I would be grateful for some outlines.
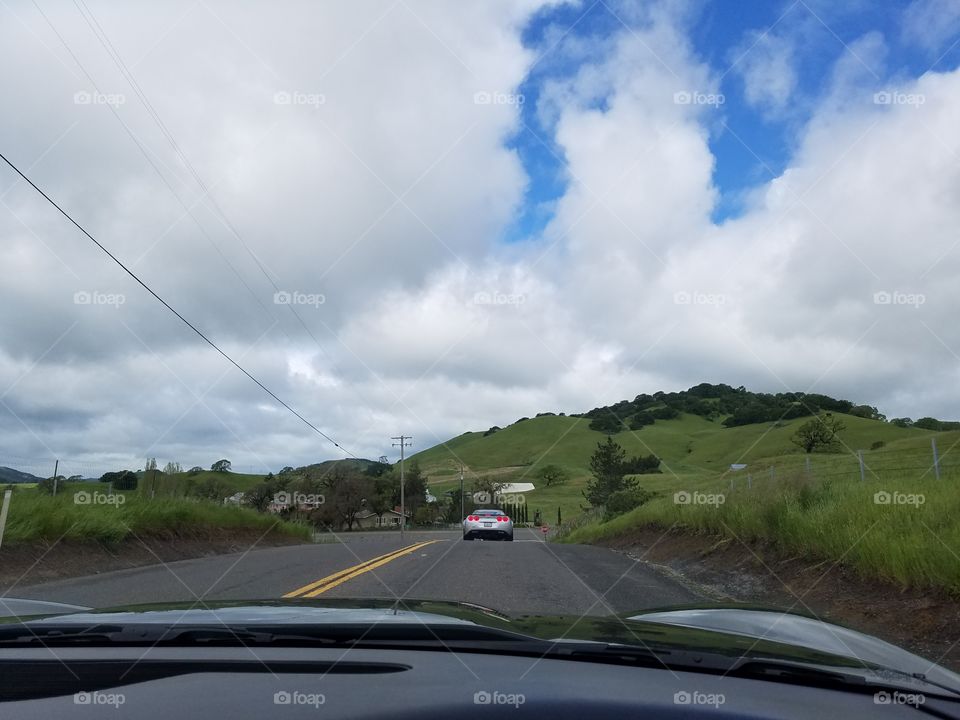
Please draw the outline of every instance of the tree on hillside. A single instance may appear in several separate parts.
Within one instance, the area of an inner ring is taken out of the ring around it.
[[[231,462],[226,459],[222,459],[217,461],[211,465],[211,470],[215,472],[228,472],[231,467]]]
[[[193,489],[193,494],[198,497],[211,501],[222,502],[224,498],[228,497],[231,493],[229,486],[221,478],[208,476],[196,483]]]
[[[548,487],[565,483],[569,478],[569,472],[564,468],[555,464],[549,464],[540,468],[537,472],[536,477],[543,481],[543,484]]]
[[[899,418],[894,418],[889,421],[892,424],[898,427],[905,428],[911,427],[913,424],[913,420],[908,417],[903,417]]]
[[[155,458],[147,458],[145,468],[143,468],[147,471],[152,470],[157,470],[157,463]]]
[[[625,466],[626,453],[621,446],[608,436],[606,442],[598,443],[597,448],[591,457],[590,466],[593,478],[589,480],[583,494],[592,507],[603,507],[612,493],[630,489],[635,486],[636,481],[626,477]]]
[[[494,499],[501,491],[505,484],[503,481],[497,481],[493,476],[488,475],[476,477],[473,482],[473,493],[471,498],[476,506],[492,506],[494,503]]]
[[[405,470],[404,477],[404,492],[405,508],[408,513],[415,513],[417,509],[425,503],[427,484],[427,477],[421,470],[417,460],[413,460]],[[399,484],[397,488],[396,504],[399,505]]]
[[[182,468],[180,463],[171,461],[166,464],[163,471],[166,475],[178,474],[182,472]]]
[[[790,440],[808,453],[816,451],[825,451],[835,448],[838,443],[838,433],[845,429],[845,424],[839,419],[834,417],[829,412],[824,415],[815,417],[801,425]]]
[[[100,478],[100,482],[105,483],[112,483],[114,489],[121,490],[129,490],[136,489],[138,482],[137,475],[131,471],[127,470],[108,472],[103,474]]]

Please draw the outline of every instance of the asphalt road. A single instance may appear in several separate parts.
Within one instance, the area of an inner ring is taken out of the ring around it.
[[[99,607],[144,603],[207,600],[277,599],[282,597],[426,599],[472,602],[509,613],[598,615],[694,602],[704,598],[643,563],[611,550],[590,546],[547,543],[533,530],[517,529],[515,542],[461,541],[459,532],[407,532],[403,544],[397,533],[343,533],[336,542],[259,549],[255,547],[245,552],[162,564],[16,588],[12,596]]]

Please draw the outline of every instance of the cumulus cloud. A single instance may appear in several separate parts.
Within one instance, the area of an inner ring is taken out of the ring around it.
[[[0,27],[1,51],[32,71],[0,77],[0,89],[19,109],[0,118],[4,148],[100,239],[281,397],[358,455],[379,456],[397,432],[413,434],[418,447],[544,410],[579,411],[637,394],[713,380],[773,391],[811,389],[850,397],[898,415],[952,415],[959,335],[954,323],[956,259],[960,74],[948,71],[884,84],[857,74],[864,58],[883,58],[883,38],[868,34],[839,58],[822,99],[796,137],[787,170],[754,189],[744,215],[719,225],[710,219],[718,197],[710,139],[723,128],[719,72],[700,59],[687,38],[687,12],[648,11],[606,37],[604,51],[543,83],[537,113],[564,166],[567,187],[542,233],[510,246],[497,242],[520,208],[529,179],[509,141],[521,123],[516,93],[537,55],[520,42],[536,3],[303,5],[284,16],[219,5],[105,12],[99,21],[214,199],[206,197],[79,15],[62,8],[47,15],[103,91],[126,95],[116,109],[178,195],[172,195],[107,106],[74,101],[91,86],[41,15],[17,8]],[[338,454],[202,343],[8,172],[0,185],[3,274],[0,343],[0,455],[77,457],[102,467],[149,455],[193,465],[228,456],[241,466],[276,468]],[[790,97],[793,48],[762,43],[743,68],[747,102],[776,110]]]

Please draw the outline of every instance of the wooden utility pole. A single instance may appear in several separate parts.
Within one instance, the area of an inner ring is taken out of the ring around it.
[[[400,464],[400,510],[401,514],[400,525],[400,534],[401,544],[404,540],[404,533],[406,520],[405,507],[404,482],[404,448],[410,446],[409,440],[412,440],[412,436],[406,436],[403,435],[390,438],[398,442],[393,443],[394,448],[399,446],[401,455]]]

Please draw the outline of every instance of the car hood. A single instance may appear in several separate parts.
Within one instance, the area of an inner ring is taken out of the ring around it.
[[[66,625],[141,624],[183,627],[193,625],[258,626],[411,624],[418,625],[478,625],[547,640],[574,640],[642,646],[659,651],[679,649],[842,668],[855,671],[879,667],[922,678],[960,692],[960,675],[875,637],[811,617],[764,608],[747,607],[681,607],[597,617],[523,615],[510,616],[493,609],[469,603],[422,600],[275,600],[208,603],[173,603],[94,609],[46,602],[3,598],[0,602],[0,624],[24,622],[30,625]]]

